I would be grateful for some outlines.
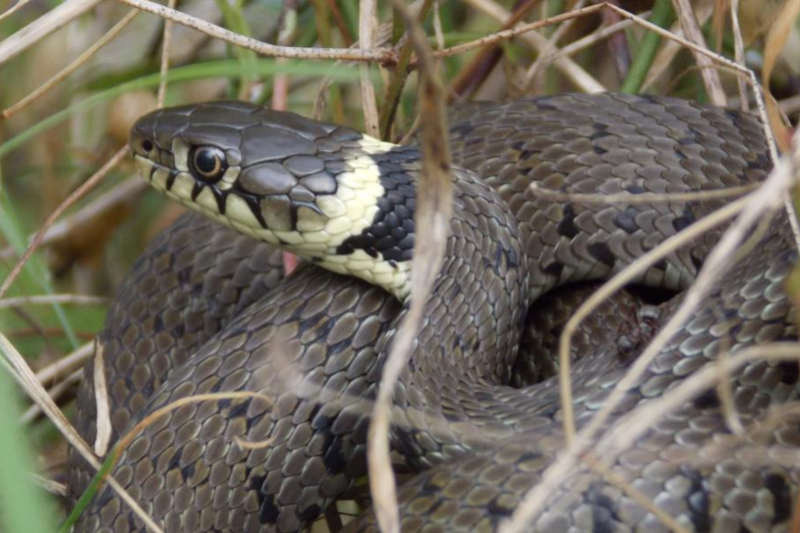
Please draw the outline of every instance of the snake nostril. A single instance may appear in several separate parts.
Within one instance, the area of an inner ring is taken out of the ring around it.
[[[146,152],[150,152],[154,147],[152,142],[148,140],[144,140],[141,145],[142,149]]]

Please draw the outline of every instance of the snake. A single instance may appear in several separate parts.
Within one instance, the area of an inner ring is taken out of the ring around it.
[[[420,148],[378,141],[354,129],[237,101],[216,101],[158,110],[139,119],[130,134],[131,153],[139,174],[156,189],[192,210],[156,238],[134,265],[114,300],[77,396],[77,427],[87,441],[112,443],[158,410],[196,394],[247,391],[257,395],[187,403],[152,418],[122,451],[112,475],[165,532],[303,531],[359,486],[367,474],[367,433],[384,363],[409,310],[415,235],[416,186],[424,168]],[[404,531],[493,531],[507,523],[566,447],[558,376],[515,377],[527,309],[549,315],[546,299],[569,284],[606,279],[726,202],[701,193],[689,201],[669,199],[671,193],[714,191],[762,182],[773,167],[761,122],[755,115],[671,97],[606,93],[541,96],[512,101],[466,103],[449,111],[453,198],[444,260],[427,301],[409,361],[393,390],[390,439],[393,467],[404,476],[398,491],[399,520]],[[526,529],[541,532],[704,531],[789,532],[800,479],[800,420],[790,408],[768,417],[799,398],[798,362],[756,357],[681,403],[651,414],[646,430],[613,454],[596,441],[591,460],[579,460],[546,491]],[[788,220],[782,213],[752,235],[747,248],[652,361],[599,429],[599,436],[612,435],[626,415],[654,404],[723,356],[749,348],[797,341],[796,317],[784,284],[798,258]],[[573,409],[578,430],[589,424],[653,334],[675,311],[724,228],[719,227],[674,250],[636,278],[636,284],[678,293],[640,306],[618,301],[594,326],[611,335],[588,334],[570,373]],[[145,531],[144,523],[105,485],[81,514],[75,532]],[[73,451],[68,476],[73,499],[82,493],[93,473]],[[368,508],[346,526],[348,531],[378,531],[375,513]],[[288,278],[280,274],[280,250],[291,250],[305,261]],[[98,431],[97,374],[105,384],[107,428]],[[638,198],[613,203],[569,200],[571,194]],[[557,200],[536,190],[562,194]]]

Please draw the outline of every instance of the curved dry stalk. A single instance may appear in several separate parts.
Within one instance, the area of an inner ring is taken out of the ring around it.
[[[647,203],[681,203],[686,202],[737,197],[751,192],[762,185],[757,183],[715,190],[679,193],[644,193],[635,195],[628,193],[611,194],[607,195],[590,193],[566,193],[542,188],[536,183],[531,183],[529,187],[531,193],[536,196],[557,201],[590,204],[608,204],[615,205],[619,204],[632,205]]]
[[[567,448],[544,473],[540,483],[528,492],[510,519],[500,526],[503,533],[522,532],[542,508],[548,495],[567,478],[567,474],[591,444],[595,435],[618,405],[624,394],[641,375],[658,352],[696,307],[721,275],[733,265],[727,260],[746,235],[746,231],[766,213],[771,215],[779,208],[787,190],[794,183],[800,164],[800,135],[795,135],[795,161],[783,157],[778,161],[775,168],[761,188],[712,214],[718,217],[720,212],[726,212],[729,218],[741,209],[741,214],[734,224],[727,230],[720,241],[707,258],[704,266],[679,308],[617,384],[598,412],[580,432],[574,433],[574,415],[571,426],[567,426],[565,413],[565,430],[570,429],[573,435]],[[598,292],[610,292],[608,288],[617,286],[622,278],[632,279],[631,271],[642,269],[639,262],[710,217],[705,217],[682,232],[672,237],[628,267],[601,287]],[[561,385],[569,390],[569,378],[564,379],[564,361],[569,359],[563,355],[575,323],[571,320],[564,329],[560,340],[559,353],[562,366],[560,375]],[[662,398],[646,405],[660,405],[658,412],[664,412],[665,407],[660,402],[666,402],[673,397],[671,393]],[[705,376],[708,371],[714,378],[720,375],[716,367],[709,365],[698,373]],[[726,359],[727,364],[736,365],[741,353]],[[695,383],[693,375],[678,387],[683,387],[688,382]],[[581,308],[593,305],[594,295]],[[596,445],[595,452],[605,457]],[[563,406],[566,412],[566,402]]]
[[[31,0],[18,0],[16,3],[4,12],[0,14],[0,22],[14,13],[27,4]]]
[[[67,487],[66,485],[43,477],[39,475],[33,474],[32,477],[36,483],[49,493],[61,498],[65,497],[67,494]]]
[[[546,45],[539,51],[539,55],[527,71],[522,82],[522,86],[528,88],[532,87],[543,67],[551,61],[554,56],[554,52],[558,49],[558,42],[563,36],[573,25],[575,19],[571,19],[563,23],[554,31],[549,39],[546,38]],[[584,5],[586,0],[578,0],[572,9],[581,9]]]
[[[105,457],[111,442],[113,431],[110,412],[110,398],[108,392],[106,376],[105,353],[105,346],[98,337],[95,342],[93,352],[94,358],[92,375],[93,379],[92,387],[95,398],[95,424],[96,428],[93,446],[94,453],[99,457]]]
[[[739,20],[739,0],[733,0],[731,6],[731,15],[732,31],[734,36],[735,58],[736,62],[743,66],[745,65],[744,46]],[[737,78],[737,86],[739,90],[739,95],[743,111],[749,111],[749,103],[747,97],[746,88],[744,80]]]
[[[80,381],[83,375],[82,368],[74,371],[49,389],[47,393],[54,402],[63,394]],[[42,413],[41,407],[36,404],[32,404],[21,416],[19,421],[23,424],[27,424],[31,422]]]
[[[102,0],[67,0],[0,42],[0,65],[22,52],[51,33],[64,26],[87,11],[95,7]]]
[[[598,459],[596,455],[591,452],[581,459],[588,467],[606,480],[609,484],[617,487],[626,494],[634,501],[652,514],[664,525],[671,531],[675,533],[691,533],[690,531],[678,523],[677,520],[661,507],[660,507],[650,498]]]
[[[28,305],[44,305],[61,304],[84,305],[103,305],[109,302],[109,298],[93,296],[73,294],[60,294],[56,295],[39,295],[9,298],[0,300],[0,309]]]
[[[708,365],[684,381],[662,397],[635,409],[619,421],[603,440],[594,447],[592,456],[601,457],[606,464],[644,435],[652,426],[652,422],[664,413],[676,409],[712,386],[722,375],[729,374],[748,362],[756,360],[774,361],[797,360],[800,347],[797,343],[778,343],[769,345],[752,347],[741,351],[725,359]],[[542,510],[548,495],[567,479],[570,471],[579,461],[579,455],[573,455],[574,446],[557,458],[555,463],[546,470],[539,484],[527,494],[510,519],[500,525],[499,533],[519,533],[526,530],[536,514]],[[588,441],[583,447],[584,452],[589,445]]]
[[[672,411],[676,409],[709,388],[714,387],[722,376],[728,375],[750,362],[761,360],[769,362],[796,361],[800,355],[800,344],[792,342],[785,342],[747,348],[709,365],[701,369],[662,397],[639,407],[623,417],[605,437],[597,443],[597,454],[604,456],[604,461],[608,461],[607,457],[613,458],[640,438],[652,427],[652,421],[663,413]]]
[[[128,26],[139,13],[137,10],[131,10],[116,24],[86,50],[77,58],[28,95],[5,110],[0,111],[0,118],[7,119],[27,106],[54,88],[81,66],[102,48],[111,41],[118,36],[120,32]]]
[[[36,374],[36,379],[43,385],[49,384],[59,377],[64,375],[82,366],[92,354],[94,349],[94,342],[88,342],[69,354],[46,366],[39,370]]]
[[[716,286],[716,282],[735,264],[729,259],[739,245],[746,240],[748,231],[758,222],[772,216],[781,205],[789,190],[800,177],[800,165],[788,158],[782,158],[777,163],[775,168],[761,188],[742,199],[745,203],[739,217],[726,232],[705,260],[703,267],[678,308],[673,315],[634,363],[626,374],[617,384],[603,406],[585,429],[587,434],[592,434],[605,422],[624,394],[643,373],[666,343],[691,315],[710,291]],[[800,155],[800,136],[795,136],[797,140],[797,150]]]
[[[683,30],[688,39],[702,49],[707,50],[707,46],[701,30],[695,17],[693,8],[688,0],[672,0],[673,5]],[[722,85],[717,72],[713,69],[702,69],[701,72],[707,92],[712,103],[723,108],[727,105],[727,99],[723,90]],[[702,67],[711,66],[711,58],[704,54],[700,54],[695,51],[694,54],[696,63]]]
[[[778,18],[772,26],[767,37],[764,49],[764,64],[762,72],[762,79],[765,87],[768,87],[772,72],[778,57],[784,47],[789,35],[793,30],[795,22],[800,14],[800,2],[796,1],[785,2]],[[785,128],[781,122],[779,114],[774,104],[771,100],[767,107],[769,122],[776,131],[780,131]],[[784,152],[791,151],[790,142],[782,134],[779,138],[779,145]]]
[[[374,138],[380,138],[379,116],[374,85],[370,77],[368,64],[364,63],[359,66],[360,74],[361,100],[366,132]],[[375,48],[376,38],[377,14],[377,0],[359,0],[359,42],[361,47],[367,50]]]
[[[161,51],[160,74],[160,78],[157,96],[157,108],[163,108],[166,95],[167,83],[167,76],[169,69],[169,53],[172,35],[172,31],[173,21],[167,18],[164,20],[164,24]],[[167,8],[174,10],[176,5],[176,0],[168,0]]]
[[[657,81],[666,73],[669,66],[681,49],[680,43],[670,40],[664,43],[660,48],[656,55],[641,87],[641,92],[649,92]],[[712,2],[703,2],[696,7],[695,14],[700,24],[705,24],[711,18],[714,13],[714,6]],[[684,35],[679,22],[675,22],[670,29],[671,33],[677,36],[682,36]]]
[[[649,268],[672,253],[678,248],[687,244],[699,236],[731,219],[741,212],[747,204],[749,197],[744,197],[716,211],[669,238],[653,249],[630,264],[606,282],[590,296],[572,316],[563,328],[559,341],[559,378],[564,429],[567,444],[578,446],[572,398],[570,370],[571,366],[570,352],[572,339],[581,322],[605,302],[616,292],[645,272]]]
[[[316,119],[320,119],[322,116],[327,91],[333,81],[332,77],[324,77],[318,88],[312,116]],[[391,44],[392,32],[392,22],[386,22],[379,25],[375,32],[375,40],[373,44],[375,48],[385,48]],[[406,7],[412,15],[416,17],[422,8],[424,0],[415,0]],[[357,49],[362,47],[361,41],[357,40],[349,47],[352,49]],[[331,67],[331,71],[341,65],[342,61],[338,59]]]
[[[201,402],[243,399],[259,399],[265,401],[271,406],[273,405],[272,399],[264,394],[247,391],[240,391],[238,392],[222,392],[198,394],[175,400],[166,405],[155,410],[140,421],[124,435],[119,439],[114,448],[114,452],[117,456],[145,429],[152,424],[159,418],[183,406]]]
[[[392,63],[395,59],[395,53],[390,49],[377,49],[373,50],[341,48],[313,48],[292,47],[272,45],[255,39],[244,36],[198,18],[147,0],[119,0],[123,3],[199,31],[211,37],[255,52],[266,56],[301,59],[344,59],[354,61],[374,61]]]
[[[71,446],[75,448],[86,462],[95,470],[99,471],[101,467],[99,462],[87,444],[69,422],[44,389],[21,355],[2,333],[0,333],[0,351],[4,356],[1,360],[9,367],[10,373],[28,395],[41,409]],[[149,530],[153,533],[163,533],[162,531],[113,477],[108,476],[107,480],[109,484],[121,499],[128,504],[137,517],[141,519]]]
[[[543,57],[547,64],[553,63],[563,57],[569,57],[615,34],[628,28],[635,23],[631,20],[621,20],[610,25],[601,28],[559,49],[553,51],[553,53]],[[645,12],[640,16],[644,17],[649,16],[649,12]]]
[[[517,35],[539,53],[546,49],[548,45],[547,38],[537,33],[528,33],[537,28],[544,27],[599,10],[596,6],[581,9],[579,14],[575,11],[541,21],[530,24],[520,25],[508,30],[504,30],[493,35],[503,34],[504,36],[488,41],[482,39],[464,44],[469,46],[463,51],[508,39]],[[607,89],[592,76],[576,63],[567,57],[554,60],[553,64],[573,83],[584,92],[589,93],[607,92]],[[465,0],[465,2],[501,23],[504,23],[513,17],[512,13],[507,11],[494,2],[488,2],[484,0]],[[436,52],[436,57],[443,57],[449,48]],[[520,28],[527,28],[520,32]],[[445,55],[455,55],[449,53]]]
[[[419,59],[422,79],[420,105],[420,114],[425,117],[421,142],[423,157],[423,166],[418,185],[417,206],[415,217],[415,227],[427,229],[418,234],[415,242],[412,266],[413,271],[409,310],[394,339],[392,347],[384,365],[380,386],[368,432],[368,459],[370,491],[374,502],[375,513],[381,530],[386,533],[398,533],[400,529],[394,474],[390,457],[389,432],[393,392],[400,375],[407,362],[422,319],[425,305],[443,261],[450,220],[452,194],[451,163],[445,114],[446,101],[433,56],[420,25],[409,13],[402,0],[392,0],[397,12],[402,16]]]

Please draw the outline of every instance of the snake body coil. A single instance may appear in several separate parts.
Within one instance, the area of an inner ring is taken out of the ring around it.
[[[184,218],[154,242],[136,265],[111,308],[101,337],[114,439],[156,409],[189,395],[222,391],[254,391],[270,397],[187,404],[153,422],[127,447],[113,475],[167,531],[294,531],[307,526],[366,473],[366,433],[381,366],[408,305],[398,302],[408,294],[415,229],[413,219],[418,150],[374,141],[350,129],[226,101],[159,111],[141,119],[132,131],[131,146],[139,172],[157,188],[240,233],[194,216]],[[762,181],[771,166],[759,122],[752,116],[670,98],[614,95],[562,95],[501,104],[471,104],[451,117],[454,161],[454,202],[445,262],[437,279],[410,362],[394,392],[392,445],[405,469],[426,469],[400,488],[400,508],[405,531],[491,530],[509,516],[564,446],[557,384],[551,380],[521,388],[508,387],[526,307],[555,287],[571,281],[604,279],[721,204],[710,200],[632,204],[560,203],[533,195],[529,184],[565,193],[631,194],[714,190]],[[799,480],[797,415],[764,422],[765,410],[798,398],[798,364],[754,359],[730,375],[732,405],[745,433],[733,433],[714,387],[653,419],[646,434],[619,453],[595,450],[611,472],[689,531],[787,531]],[[653,362],[603,429],[611,435],[621,415],[654,401],[718,357],[721,350],[796,339],[797,329],[782,285],[796,258],[783,220],[778,220]],[[662,531],[667,527],[627,491],[581,462],[552,491],[530,529],[538,531]],[[572,382],[576,420],[583,426],[618,382],[658,316],[670,316],[681,297],[665,303],[643,323],[602,343],[575,365]],[[640,275],[640,284],[677,290],[686,288],[720,232],[711,232]],[[143,527],[110,489],[104,488],[82,518],[77,531],[133,531]],[[79,428],[88,439],[95,439],[92,364],[79,396]],[[292,249],[311,263],[278,282],[274,248],[249,236]],[[78,494],[88,476],[76,458],[69,483]],[[355,531],[375,529],[371,511],[349,526]],[[271,444],[251,450],[236,444],[236,438]]]

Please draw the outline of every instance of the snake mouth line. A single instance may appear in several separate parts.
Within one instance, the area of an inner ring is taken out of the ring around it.
[[[189,208],[217,219],[230,220],[231,225],[241,225],[241,219],[252,219],[248,225],[255,229],[270,230],[264,217],[257,198],[235,190],[232,186],[232,179],[227,176],[217,184],[205,183],[193,177],[190,173],[159,164],[144,156],[135,153],[134,159],[138,172],[155,188]],[[234,180],[239,168],[232,167],[228,171]],[[228,216],[230,210],[236,210],[235,218]]]

